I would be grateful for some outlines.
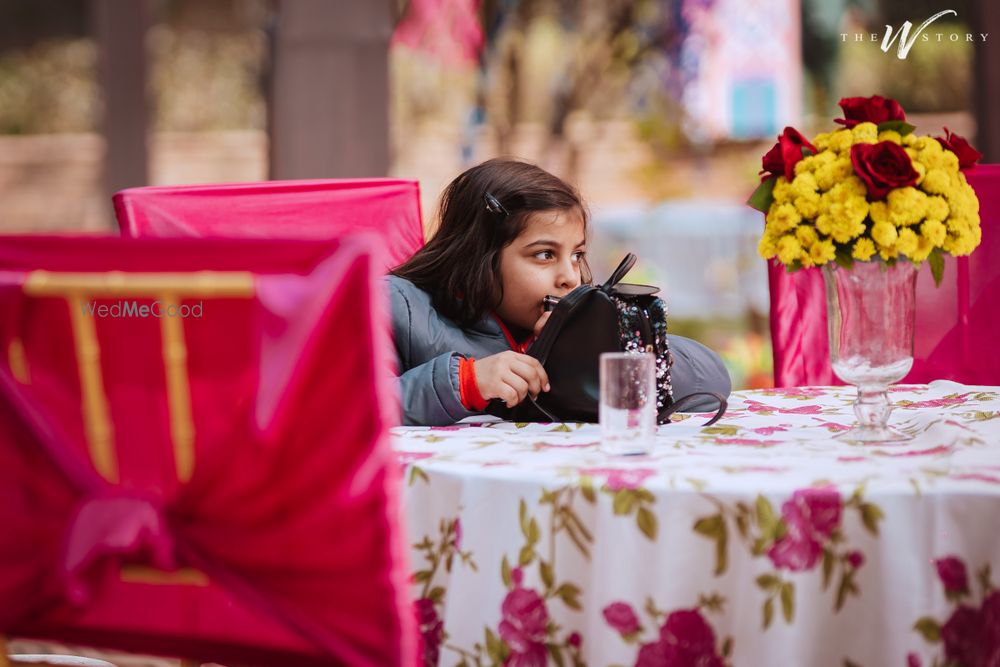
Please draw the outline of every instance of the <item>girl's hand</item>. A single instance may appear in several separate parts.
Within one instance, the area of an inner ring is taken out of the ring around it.
[[[477,383],[480,393],[484,399],[500,398],[510,408],[523,401],[528,394],[534,397],[543,391],[548,391],[550,387],[546,372],[538,360],[530,356],[512,351],[506,351],[474,361],[474,369]]]
[[[543,327],[544,327],[552,313],[552,311],[547,311],[537,320],[533,328],[533,333],[536,337],[540,334]]]

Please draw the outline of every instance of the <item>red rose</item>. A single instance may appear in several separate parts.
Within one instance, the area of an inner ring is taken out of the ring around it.
[[[803,157],[802,148],[810,150],[814,155],[818,150],[802,136],[798,131],[791,127],[786,127],[783,132],[778,138],[778,142],[764,156],[762,160],[762,181],[773,176],[784,175],[790,182],[794,177],[794,167]]]
[[[905,112],[896,100],[875,95],[871,97],[854,97],[841,99],[839,105],[843,110],[845,118],[834,121],[850,129],[861,122],[871,122],[877,125],[884,122],[898,120],[905,121]]]
[[[614,602],[603,609],[603,615],[607,623],[622,636],[638,633],[642,630],[639,620],[630,604],[626,602]]]
[[[947,127],[944,127],[946,137],[935,137],[942,147],[953,152],[958,158],[960,170],[964,170],[972,167],[984,156],[970,145],[966,139],[954,133],[950,132]]]
[[[884,199],[890,190],[914,185],[920,177],[913,167],[909,156],[901,146],[888,140],[873,144],[854,144],[851,149],[851,159],[855,172],[866,185],[869,201]]]

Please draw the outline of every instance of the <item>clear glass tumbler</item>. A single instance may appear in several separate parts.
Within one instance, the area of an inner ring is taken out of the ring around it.
[[[600,393],[599,416],[602,440],[602,450],[610,454],[619,455],[644,454],[652,450],[656,432],[656,408],[655,357],[650,353],[605,353],[600,355]]]

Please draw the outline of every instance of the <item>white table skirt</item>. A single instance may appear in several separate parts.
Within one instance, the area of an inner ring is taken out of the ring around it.
[[[735,392],[726,417],[710,428],[697,415],[659,428],[654,454],[638,457],[610,457],[598,451],[596,425],[502,423],[393,429],[394,445],[404,466],[404,506],[411,545],[410,560],[427,664],[509,665],[857,665],[868,667],[944,664],[945,655],[979,665],[1000,654],[1000,450],[1000,388],[939,383],[894,387],[891,424],[916,436],[904,446],[858,446],[832,439],[853,422],[854,388],[835,387]]]

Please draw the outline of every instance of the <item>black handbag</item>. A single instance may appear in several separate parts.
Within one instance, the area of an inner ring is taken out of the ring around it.
[[[636,262],[636,255],[629,253],[604,284],[598,285],[581,285],[558,302],[538,337],[525,352],[540,361],[547,373],[551,389],[510,409],[498,400],[491,401],[486,412],[516,421],[560,421],[597,422],[600,393],[599,380],[599,356],[606,352],[652,352],[656,358],[657,420],[660,424],[669,423],[671,415],[701,396],[711,396],[719,402],[719,409],[706,426],[715,423],[727,409],[726,397],[713,392],[698,392],[674,400],[670,378],[670,368],[673,363],[666,333],[666,310],[662,300],[654,296],[660,289],[650,286],[619,283]]]

